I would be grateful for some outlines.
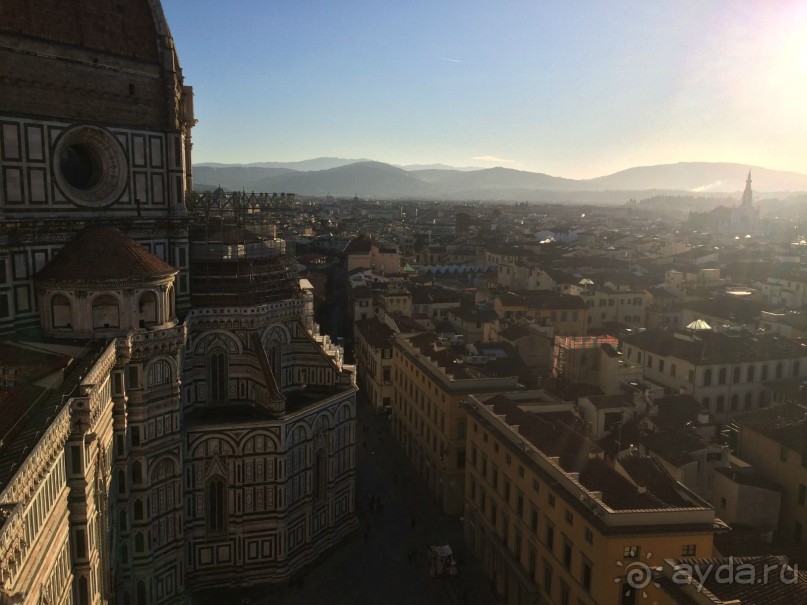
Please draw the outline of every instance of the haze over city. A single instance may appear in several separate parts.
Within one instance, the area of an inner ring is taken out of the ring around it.
[[[799,605],[807,600],[807,485],[807,165],[804,154],[807,11],[795,3],[575,3],[573,9],[551,2],[212,2],[180,0],[3,0],[0,4],[0,605],[639,605]]]
[[[801,152],[807,120],[807,7],[799,2],[678,2],[560,3],[452,1],[391,4],[359,0],[335,3],[243,0],[236,3],[165,0],[164,9],[179,51],[185,77],[195,85],[198,122],[194,138],[194,161],[234,163],[300,160],[322,156],[366,158],[394,164],[442,163],[460,167],[502,166],[572,178],[592,178],[633,166],[688,161],[725,161],[807,173],[807,164]]]

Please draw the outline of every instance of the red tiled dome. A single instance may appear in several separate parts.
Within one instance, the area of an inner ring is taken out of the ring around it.
[[[89,282],[140,280],[170,276],[178,273],[178,269],[158,258],[116,228],[108,227],[88,227],[79,232],[71,241],[60,250],[44,268],[37,273],[35,277],[38,281]]]
[[[159,62],[157,25],[151,3],[147,0],[132,0],[113,2],[106,0],[84,0],[80,2],[60,0],[4,0],[0,5],[0,32],[11,34],[20,34],[33,38],[107,53],[132,59],[154,63]]]

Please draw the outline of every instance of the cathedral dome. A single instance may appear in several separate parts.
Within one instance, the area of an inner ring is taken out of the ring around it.
[[[178,270],[154,255],[117,229],[109,227],[89,227],[78,233],[35,277],[43,332],[48,336],[76,338],[121,336],[136,328],[160,328],[175,325],[175,311],[173,283]]]
[[[163,261],[115,228],[109,227],[90,227],[81,231],[65,246],[53,258],[36,276],[37,282],[89,282],[93,283],[112,282],[125,282],[170,277],[178,273],[178,269]]]
[[[107,0],[93,0],[78,2],[66,2],[59,0],[5,0],[0,7],[0,32],[103,53],[153,63],[159,62],[158,33],[165,26],[159,4],[143,0],[134,0],[111,2]]]
[[[0,7],[0,115],[27,114],[66,120],[70,123],[89,123],[108,126],[126,126],[155,131],[177,131],[189,118],[190,108],[184,107],[182,77],[172,39],[159,0],[83,0],[77,3],[54,0],[4,0]]]

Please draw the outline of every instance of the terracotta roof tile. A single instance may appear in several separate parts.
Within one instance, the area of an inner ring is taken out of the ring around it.
[[[178,269],[161,260],[116,228],[108,227],[89,227],[76,234],[74,238],[58,252],[46,266],[35,275],[37,280],[77,282],[97,282],[145,279],[169,276],[178,273]]]

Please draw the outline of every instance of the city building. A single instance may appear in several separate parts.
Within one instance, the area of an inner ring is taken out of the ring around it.
[[[807,452],[805,448],[807,441],[807,406],[791,402],[756,411],[735,420],[738,430],[736,451],[738,456],[755,467],[765,479],[782,487],[781,505],[777,530],[783,540],[799,545],[805,544],[807,522]]]
[[[641,596],[628,582],[626,573],[638,565],[654,566],[671,557],[689,556],[712,557],[714,533],[725,529],[712,506],[672,478],[653,458],[631,453],[609,465],[598,446],[551,413],[541,413],[541,406],[522,403],[518,394],[472,395],[463,400],[467,415],[467,453],[464,526],[467,546],[474,552],[503,603],[568,603],[625,605],[640,602]]]
[[[467,356],[464,346],[454,346],[442,341],[432,331],[421,334],[395,336],[392,353],[394,393],[392,421],[392,431],[415,469],[427,484],[445,512],[451,514],[461,514],[464,506],[463,491],[466,461],[466,413],[460,404],[469,393],[508,391],[515,389],[519,380],[511,373],[513,368],[507,359],[488,360],[486,356]]]
[[[718,332],[702,321],[690,324],[687,329],[674,331],[656,329],[633,334],[624,338],[622,347],[625,361],[643,367],[643,382],[664,388],[669,394],[690,394],[721,422],[765,406],[771,401],[771,389],[765,384],[770,381],[807,375],[807,351],[797,342],[767,334],[757,334],[740,329]]]

